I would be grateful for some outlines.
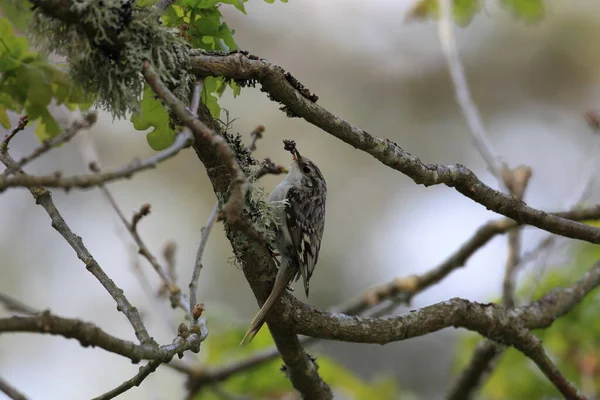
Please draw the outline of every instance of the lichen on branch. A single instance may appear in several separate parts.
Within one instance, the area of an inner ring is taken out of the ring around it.
[[[190,47],[177,35],[177,31],[162,26],[157,11],[149,7],[141,7],[119,0],[77,0],[68,9],[57,0],[31,1],[37,6],[29,30],[30,36],[41,49],[64,56],[69,66],[69,72],[75,84],[82,88],[96,99],[95,104],[102,109],[108,111],[116,118],[124,118],[128,113],[136,111],[144,88],[144,82],[141,71],[144,60],[150,61],[161,80],[167,84],[178,98],[187,100],[193,78],[187,73]]]

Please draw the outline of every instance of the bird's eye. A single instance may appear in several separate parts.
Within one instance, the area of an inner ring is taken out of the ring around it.
[[[307,174],[310,173],[310,168],[306,166],[303,168],[303,172]]]

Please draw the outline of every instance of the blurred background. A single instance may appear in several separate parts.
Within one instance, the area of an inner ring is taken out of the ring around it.
[[[221,9],[241,48],[284,67],[320,98],[319,103],[333,113],[375,135],[393,140],[426,163],[465,164],[492,188],[498,185],[471,144],[467,126],[456,101],[434,22],[405,22],[407,13],[415,1],[331,1],[308,0],[284,3],[247,2],[247,16],[226,5]],[[563,2],[556,0],[547,3],[546,16],[538,23],[524,23],[490,2],[467,28],[456,28],[456,37],[472,92],[496,150],[513,166],[527,163],[534,171],[525,199],[530,206],[552,211],[564,208],[593,157],[597,138],[586,124],[583,113],[600,108],[600,56],[596,41],[600,34],[600,4],[596,1]],[[220,103],[235,120],[232,130],[246,137],[259,123],[266,127],[265,137],[258,143],[257,155],[287,166],[291,160],[280,144],[283,138],[295,139],[300,149],[319,165],[328,183],[327,221],[318,267],[311,283],[310,304],[325,308],[353,299],[368,288],[399,276],[424,272],[445,259],[483,223],[498,216],[446,186],[426,188],[302,120],[288,118],[258,89],[247,88],[234,100],[228,91]],[[113,302],[51,226],[45,211],[35,205],[27,191],[13,188],[0,195],[0,290],[39,309],[48,308],[60,315],[92,321],[110,333],[132,341],[133,333],[125,318],[117,313]],[[153,212],[140,223],[141,236],[158,256],[168,241],[176,244],[178,284],[187,289],[201,232],[216,199],[201,165],[191,149],[161,164],[159,168],[109,186],[127,216],[149,202]],[[35,399],[87,399],[111,389],[138,372],[138,366],[105,351],[81,348],[77,342],[52,336],[4,334],[0,339],[0,375]],[[160,285],[146,261],[137,258],[134,246],[104,197],[95,190],[53,191],[53,196],[64,217],[103,267],[142,312],[152,335],[161,343],[170,343],[174,334],[163,317],[169,311],[166,300],[150,301],[136,277],[135,260],[156,289]],[[451,378],[457,331],[447,330],[421,338],[384,346],[321,342],[312,348],[315,353],[328,355],[366,379],[391,374],[401,387],[428,399],[440,399]],[[200,284],[200,300],[206,304],[212,335],[246,326],[258,307],[241,271],[230,262],[231,248],[218,223],[208,242]],[[67,175],[86,172],[90,158],[98,157],[104,169],[116,167],[152,153],[142,132],[134,131],[128,121],[115,121],[103,113],[98,125],[29,166],[28,172],[42,174],[60,170]],[[444,281],[413,298],[412,309],[456,297],[487,302],[500,296],[506,251],[506,236],[495,239]],[[123,394],[122,399],[182,398],[184,377],[163,366],[141,386]],[[16,159],[39,145],[30,128],[10,142]],[[531,249],[544,234],[529,228],[524,233],[524,250]],[[260,181],[269,192],[281,178],[269,176]],[[594,188],[590,202],[598,198]]]

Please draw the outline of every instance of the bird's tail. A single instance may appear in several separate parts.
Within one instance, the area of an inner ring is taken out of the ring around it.
[[[273,288],[269,296],[255,317],[250,324],[250,325],[240,344],[241,345],[248,339],[249,343],[259,331],[265,322],[268,314],[287,287],[296,272],[290,263],[287,265],[281,265],[278,272]]]

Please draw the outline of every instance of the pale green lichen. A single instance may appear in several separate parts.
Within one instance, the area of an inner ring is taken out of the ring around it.
[[[164,27],[160,24],[158,16],[152,8],[132,6],[130,13],[123,9],[123,0],[75,0],[72,10],[82,18],[78,21],[68,24],[46,15],[40,9],[35,12],[29,32],[38,47],[48,52],[53,52],[65,57],[70,67],[70,74],[75,84],[83,88],[95,101],[95,105],[112,113],[114,117],[121,118],[132,112],[136,111],[142,94],[144,83],[141,71],[144,60],[149,60],[163,82],[167,84],[179,98],[187,102],[192,78],[187,72],[189,60],[189,46],[178,37],[175,30]],[[110,41],[110,37],[116,37],[119,43],[117,47]],[[88,36],[89,32],[95,33],[93,39]]]
[[[274,228],[277,224],[277,214],[287,206],[287,200],[272,202],[268,202],[266,193],[263,187],[256,185],[255,181],[249,188],[246,205],[244,210],[244,214],[252,223],[256,231],[262,235],[269,244],[272,244],[275,239],[275,230]]]
[[[230,265],[236,268],[236,269],[243,270],[244,263],[243,262],[238,256],[234,255],[229,257],[228,257],[227,261],[229,265]]]

